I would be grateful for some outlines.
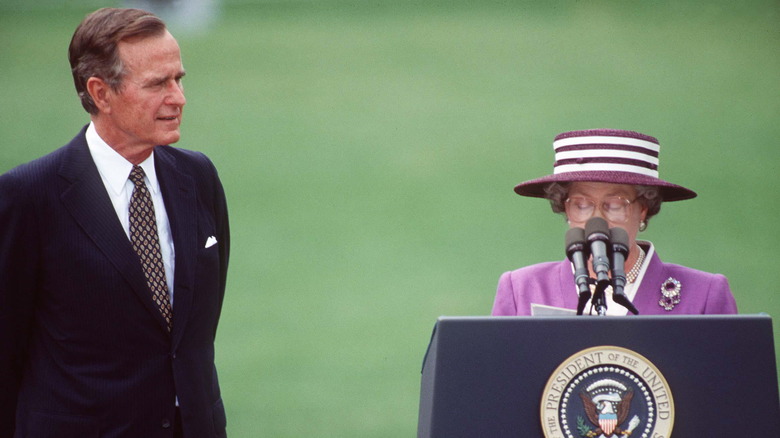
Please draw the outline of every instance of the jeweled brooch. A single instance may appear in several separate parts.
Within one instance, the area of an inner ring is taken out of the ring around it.
[[[661,286],[660,290],[662,294],[662,298],[659,301],[659,305],[667,311],[673,310],[676,305],[680,303],[681,299],[680,293],[681,289],[681,282],[670,276]]]

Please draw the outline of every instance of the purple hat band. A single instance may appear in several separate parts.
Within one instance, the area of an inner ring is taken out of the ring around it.
[[[598,182],[633,185],[645,185],[658,187],[664,201],[674,201],[695,198],[696,193],[686,188],[661,180],[658,176],[660,145],[656,138],[632,131],[598,129],[600,130],[571,131],[556,136],[553,145],[555,153],[555,161],[552,175],[524,182],[515,187],[516,193],[524,196],[545,197],[544,187],[553,182]]]

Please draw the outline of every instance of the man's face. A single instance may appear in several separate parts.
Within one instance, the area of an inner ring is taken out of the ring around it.
[[[120,152],[138,153],[146,150],[150,151],[154,146],[174,143],[180,139],[179,128],[181,121],[183,107],[186,103],[181,82],[184,72],[182,65],[179,46],[171,34],[167,31],[162,35],[120,42],[117,47],[126,73],[118,90],[110,90],[107,95],[108,107],[101,115],[105,121],[105,138],[109,144]]]

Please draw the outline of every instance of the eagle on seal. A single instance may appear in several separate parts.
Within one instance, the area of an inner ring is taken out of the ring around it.
[[[596,428],[587,435],[591,436],[596,436],[603,435],[606,437],[611,437],[615,435],[625,435],[624,430],[618,427],[625,422],[629,414],[630,406],[633,395],[633,391],[629,389],[621,397],[616,393],[604,394],[600,394],[592,398],[584,391],[579,394],[582,400],[585,412],[589,420]]]

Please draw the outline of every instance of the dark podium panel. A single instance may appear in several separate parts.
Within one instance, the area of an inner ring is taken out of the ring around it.
[[[643,356],[655,365],[666,380],[674,398],[674,423],[671,435],[679,438],[741,436],[780,436],[780,407],[771,318],[765,315],[726,315],[718,316],[544,317],[443,317],[438,320],[423,364],[418,429],[418,437],[543,437],[540,413],[540,404],[547,381],[558,367],[571,356],[588,348],[607,345],[626,348]]]

